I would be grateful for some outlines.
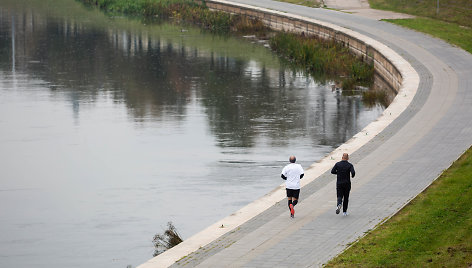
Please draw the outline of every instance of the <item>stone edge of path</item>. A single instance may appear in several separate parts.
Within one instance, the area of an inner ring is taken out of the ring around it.
[[[387,109],[385,109],[381,116],[372,122],[346,142],[338,147],[318,162],[314,163],[305,170],[305,176],[301,183],[303,187],[316,179],[332,167],[335,161],[339,160],[344,152],[351,154],[361,147],[366,144],[374,137],[382,131],[402,113],[408,106],[415,95],[419,85],[419,75],[409,63],[397,53],[385,45],[371,38],[354,31],[329,23],[301,16],[288,14],[283,12],[226,1],[216,1],[222,3],[277,14],[281,14],[301,20],[309,21],[346,34],[356,38],[375,48],[389,60],[401,73],[403,80],[402,85],[396,97]],[[277,187],[262,197],[247,205],[227,217],[220,220],[174,247],[138,266],[140,268],[163,267],[167,267],[173,264],[180,259],[217,239],[251,219],[285,198],[285,194],[284,183]]]

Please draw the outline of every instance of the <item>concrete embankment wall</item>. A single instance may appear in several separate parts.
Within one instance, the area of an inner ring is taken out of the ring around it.
[[[324,38],[337,40],[347,46],[356,54],[368,61],[373,61],[375,70],[390,87],[398,93],[393,101],[380,117],[371,123],[345,143],[341,145],[326,156],[306,169],[304,178],[301,183],[302,188],[313,181],[332,168],[336,160],[341,158],[343,152],[353,153],[366,144],[374,137],[382,131],[406,109],[415,95],[419,85],[419,75],[409,63],[389,47],[373,39],[354,31],[332,24],[309,18],[268,9],[262,8],[221,0],[207,0],[206,4],[212,9],[237,14],[241,14],[262,20],[267,25],[274,29],[301,33],[318,36]],[[233,231],[243,224],[285,198],[285,187],[282,183],[280,186],[225,218],[218,221],[169,250],[139,266],[139,268],[146,268],[167,267],[179,260],[185,259],[192,253],[219,239],[224,235]]]
[[[402,75],[392,62],[374,47],[364,41],[359,39],[343,30],[334,28],[332,26],[322,22],[271,10],[231,3],[223,1],[214,1],[210,0],[205,2],[210,9],[236,14],[243,15],[261,20],[265,25],[275,30],[298,33],[310,36],[316,36],[324,39],[335,40],[347,47],[355,54],[359,56],[364,60],[368,62],[374,62],[374,67],[377,74],[397,93],[398,93],[403,81]]]

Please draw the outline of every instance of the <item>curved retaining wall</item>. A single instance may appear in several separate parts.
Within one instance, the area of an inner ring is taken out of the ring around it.
[[[368,62],[374,62],[374,67],[376,71],[397,94],[399,92],[403,79],[401,73],[395,65],[375,47],[370,44],[346,31],[346,29],[311,19],[280,12],[233,3],[225,1],[210,0],[205,3],[211,9],[236,14],[243,15],[261,20],[265,25],[275,30],[291,32],[320,37],[320,38],[334,40],[349,48],[353,53],[361,57]]]
[[[308,18],[268,9],[255,7],[222,0],[206,0],[207,6],[212,9],[237,14],[241,14],[262,20],[267,25],[274,29],[302,33],[306,35],[313,35],[328,39],[333,39],[343,43],[352,51],[366,60],[374,62],[374,67],[376,71],[390,87],[396,91],[397,95],[390,105],[377,120],[371,123],[345,143],[340,146],[328,155],[305,170],[305,177],[302,181],[302,187],[308,184],[330,169],[336,161],[336,159],[340,159],[344,152],[352,153],[368,142],[379,133],[402,113],[410,103],[417,91],[419,84],[419,76],[410,64],[394,51],[381,43],[357,32],[328,23]],[[191,253],[219,238],[285,198],[285,186],[282,184],[269,193],[187,239],[180,244],[139,266],[141,268],[167,267]]]

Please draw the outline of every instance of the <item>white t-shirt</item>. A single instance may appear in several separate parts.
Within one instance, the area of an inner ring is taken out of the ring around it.
[[[282,173],[286,178],[287,176],[286,183],[286,188],[288,189],[292,189],[297,190],[295,189],[300,189],[300,175],[305,173],[304,172],[302,166],[299,164],[294,163],[290,163],[283,168]]]

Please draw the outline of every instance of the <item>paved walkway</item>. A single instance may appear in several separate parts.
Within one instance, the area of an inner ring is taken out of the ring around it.
[[[414,16],[406,14],[399,13],[388,11],[379,10],[371,9],[369,5],[368,0],[323,0],[324,4],[329,8],[340,10],[340,11],[349,13],[372,19],[378,20],[385,19],[399,19],[414,18]]]
[[[358,174],[353,181],[349,210],[350,215],[346,217],[335,214],[335,178],[327,172],[302,189],[300,202],[296,209],[296,219],[290,219],[285,199],[275,204],[267,210],[197,251],[183,258],[172,266],[199,267],[318,267],[343,251],[347,245],[395,213],[425,188],[472,144],[472,55],[436,39],[383,22],[360,16],[323,9],[315,9],[267,0],[232,0],[242,3],[265,7],[333,23],[353,30],[380,41],[408,60],[421,77],[418,91],[408,108],[382,132],[350,156]]]
[[[342,10],[357,9],[368,8],[370,7],[368,1],[369,0],[322,0],[323,4],[329,8],[332,8]]]

